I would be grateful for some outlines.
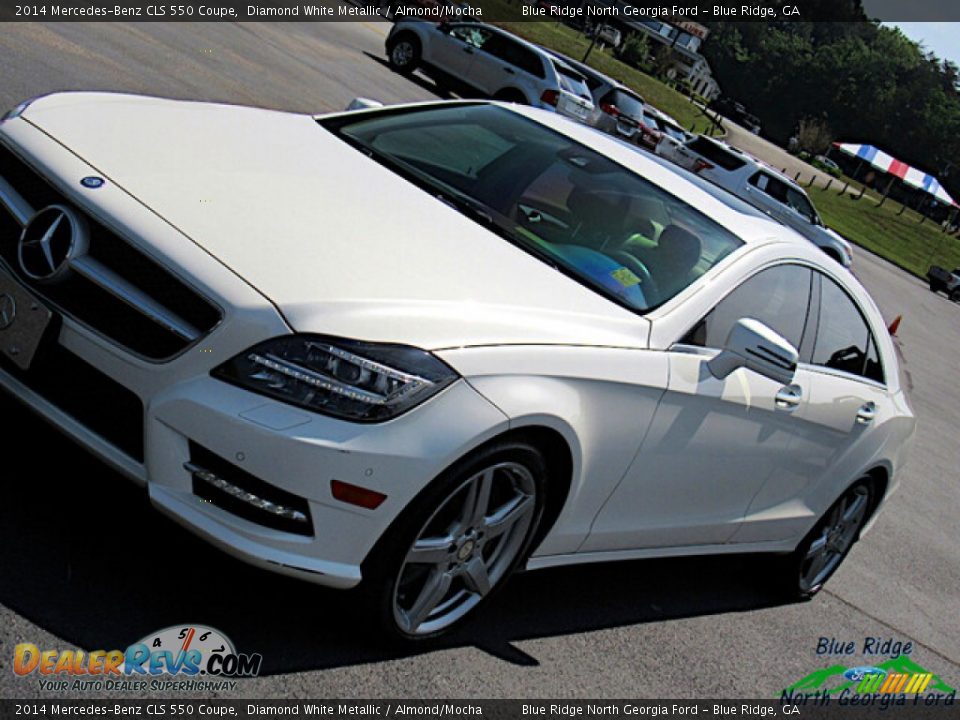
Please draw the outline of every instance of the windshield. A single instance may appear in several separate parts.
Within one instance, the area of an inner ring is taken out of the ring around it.
[[[647,112],[644,112],[642,118],[642,122],[648,127],[657,130],[661,130],[661,126],[659,118]]]
[[[534,121],[495,105],[465,105],[380,111],[358,118],[343,116],[320,122],[327,128],[380,163],[584,285],[633,311],[646,312],[674,296],[742,244],[741,240],[691,206],[601,154]],[[458,239],[450,238],[453,251]]]
[[[643,115],[644,105],[642,98],[631,93],[626,92],[621,89],[613,89],[600,102],[615,106],[621,113],[635,120],[639,121]]]
[[[557,71],[560,83],[562,89],[573,94],[589,100],[591,97],[590,91],[586,84],[585,78],[577,72],[558,63],[553,63]]]
[[[676,125],[661,119],[661,128],[672,137],[683,142],[687,139],[687,134],[683,129]]]

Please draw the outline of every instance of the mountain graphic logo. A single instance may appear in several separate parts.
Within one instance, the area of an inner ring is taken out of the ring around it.
[[[953,693],[957,691],[941,679],[906,656],[899,656],[869,667],[849,667],[841,665],[835,665],[817,670],[784,689],[784,694],[817,693],[821,696],[832,696],[848,689],[857,693],[905,693],[914,694],[925,692]]]

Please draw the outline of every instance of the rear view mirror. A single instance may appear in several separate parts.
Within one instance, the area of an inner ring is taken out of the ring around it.
[[[344,110],[348,112],[351,111],[372,109],[385,107],[383,103],[379,101],[367,98],[359,97],[355,97]]]
[[[739,367],[744,367],[770,379],[785,385],[791,383],[794,377],[798,360],[798,352],[792,344],[760,321],[750,318],[745,318],[738,321],[730,331],[723,351],[706,364],[713,377],[724,379]]]

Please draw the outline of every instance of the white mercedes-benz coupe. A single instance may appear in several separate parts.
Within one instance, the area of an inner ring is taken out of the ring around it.
[[[778,585],[797,598],[814,594],[833,573],[892,491],[916,422],[899,381],[897,356],[878,309],[855,277],[791,231],[617,140],[544,111],[495,103],[450,101],[317,116],[115,94],[65,93],[38,98],[6,114],[0,132],[0,386],[146,490],[155,506],[213,544],[260,567],[340,588],[359,587],[389,634],[406,640],[435,637],[471,615],[514,571],[593,561],[709,553],[766,552],[780,554]]]

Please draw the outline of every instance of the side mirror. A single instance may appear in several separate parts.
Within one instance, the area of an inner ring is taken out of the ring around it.
[[[798,352],[792,344],[760,321],[748,317],[738,321],[730,331],[723,351],[706,364],[712,375],[718,379],[723,379],[741,366],[784,385],[790,384],[794,377],[798,360]]]
[[[375,109],[384,107],[383,103],[379,101],[367,98],[359,97],[355,97],[348,105],[345,109],[347,112],[360,110]]]

